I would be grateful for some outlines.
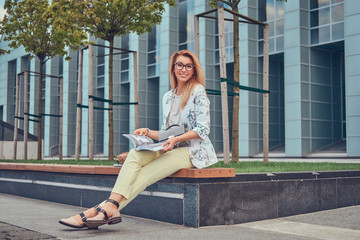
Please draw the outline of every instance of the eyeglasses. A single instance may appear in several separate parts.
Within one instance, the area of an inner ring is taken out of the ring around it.
[[[174,64],[178,70],[182,70],[185,66],[185,69],[188,71],[190,71],[196,66],[192,64],[188,64],[184,65],[184,64],[180,62],[177,62]]]

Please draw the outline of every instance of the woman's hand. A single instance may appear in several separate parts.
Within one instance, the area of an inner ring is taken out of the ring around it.
[[[143,135],[148,136],[150,132],[150,129],[146,128],[138,128],[140,129],[136,129],[134,132],[135,135]]]
[[[125,153],[120,153],[122,154],[117,155],[117,159],[116,160],[118,163],[123,164],[125,161],[127,157],[128,153],[129,152],[123,152]]]
[[[165,152],[169,151],[173,150],[173,149],[175,145],[178,141],[178,137],[171,137],[161,146],[165,146],[165,148],[160,151],[163,151]]]

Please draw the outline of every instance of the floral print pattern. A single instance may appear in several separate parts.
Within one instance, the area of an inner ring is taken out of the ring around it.
[[[210,102],[206,94],[205,88],[201,85],[197,85],[191,95],[184,109],[180,111],[182,125],[183,123],[186,131],[193,130],[199,135],[200,139],[195,139],[188,141],[188,148],[191,160],[194,166],[198,168],[204,168],[210,166],[218,161],[214,148],[208,136],[210,132],[210,107],[209,109]],[[167,120],[171,106],[172,98],[174,98],[173,89],[164,94],[162,104],[163,102],[163,109],[162,130],[166,129]]]

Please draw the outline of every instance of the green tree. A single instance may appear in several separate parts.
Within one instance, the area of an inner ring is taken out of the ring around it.
[[[14,49],[23,46],[26,52],[31,54],[32,57],[37,57],[39,61],[39,71],[38,109],[38,113],[41,117],[42,111],[42,89],[43,67],[46,61],[56,56],[60,56],[64,57],[68,54],[67,47],[76,48],[88,37],[75,22],[78,17],[71,7],[70,0],[14,0],[16,1],[6,0],[4,6],[6,11],[6,15],[0,23],[0,34],[3,34],[3,40],[8,41],[8,46]],[[37,158],[42,159],[41,149],[42,119],[40,116],[38,124],[38,145]]]
[[[239,96],[235,94],[233,98],[233,108],[232,131],[232,161],[239,162]],[[239,18],[237,15],[233,15],[233,41],[234,71],[234,77],[233,81],[239,82],[239,72],[240,68],[239,51]],[[238,13],[238,6],[241,0],[210,0],[210,6],[217,7],[220,2],[230,7],[233,11]],[[234,87],[234,93],[239,93],[239,88]],[[288,1],[286,0],[276,0],[279,1]]]
[[[233,108],[232,131],[232,161],[238,162],[239,157],[239,129],[238,125],[239,121],[239,96],[236,94],[233,97]],[[237,15],[233,15],[233,40],[234,46],[233,44],[234,67],[234,77],[233,81],[239,82],[239,71],[240,67],[239,52],[239,18]],[[210,0],[210,6],[217,7],[219,2],[223,3],[231,7],[232,11],[238,12],[238,5],[241,0]],[[234,93],[238,93],[240,88],[234,87]]]
[[[151,0],[85,0],[81,1],[84,7],[79,8],[82,13],[83,18],[80,21],[89,33],[97,38],[107,41],[110,47],[109,54],[109,108],[112,108],[113,92],[113,54],[114,40],[115,36],[124,36],[132,32],[136,32],[138,34],[142,34],[146,32],[150,32],[154,24],[159,24],[161,21],[165,2],[171,6],[175,6],[175,0],[159,0],[155,1]],[[109,140],[108,151],[109,153],[108,160],[114,160],[113,141],[113,111],[108,111]]]

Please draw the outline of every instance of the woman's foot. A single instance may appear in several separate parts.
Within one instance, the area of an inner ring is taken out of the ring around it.
[[[97,215],[101,209],[97,204],[95,207],[88,209],[82,213],[76,215],[66,219],[61,219],[59,222],[59,223],[70,227],[77,228],[81,228],[85,227],[85,221],[89,218],[91,218]]]
[[[88,228],[96,228],[99,226],[106,224],[114,224],[119,223],[122,221],[119,210],[118,211],[119,206],[118,202],[115,201],[111,199],[108,199],[105,204],[97,215],[91,218],[88,218],[85,224]]]

